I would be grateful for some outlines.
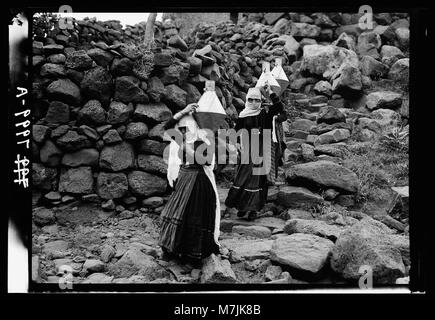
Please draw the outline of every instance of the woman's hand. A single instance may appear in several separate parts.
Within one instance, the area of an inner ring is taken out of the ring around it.
[[[268,84],[267,81],[263,87],[264,90],[267,94],[271,95],[269,94],[273,93],[273,89],[272,91],[270,84],[269,86],[269,82]]]
[[[188,114],[192,112],[195,112],[197,107],[198,107],[198,104],[196,103],[192,103],[188,105],[180,112],[184,115]]]
[[[197,103],[192,103],[188,105],[184,108],[184,109],[178,112],[174,115],[174,118],[177,120],[181,119],[182,117],[192,112],[196,112],[196,107],[197,109],[198,105]]]

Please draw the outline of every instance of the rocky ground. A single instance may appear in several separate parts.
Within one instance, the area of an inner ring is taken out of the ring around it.
[[[182,39],[170,23],[156,24],[156,43],[161,46],[152,53],[139,49],[145,24],[123,29],[118,22],[77,21],[72,32],[37,25],[33,46],[35,74],[32,93],[35,100],[32,150],[33,154],[33,249],[32,278],[39,282],[55,283],[70,269],[76,283],[327,283],[358,283],[361,267],[371,266],[375,284],[406,283],[410,268],[408,222],[408,118],[409,20],[405,14],[376,14],[374,30],[366,31],[359,29],[357,15],[341,14],[321,14],[270,13],[246,15],[237,25],[227,22],[214,25],[200,25]],[[223,203],[234,174],[234,168],[229,166],[217,175],[222,206],[221,236],[222,252],[205,259],[200,270],[176,261],[161,261],[161,250],[157,245],[160,213],[167,199],[166,167],[162,157],[164,146],[162,124],[188,103],[197,101],[206,79],[215,80],[217,93],[231,121],[243,107],[247,89],[255,84],[261,73],[261,63],[282,56],[284,69],[291,83],[282,96],[289,119],[283,124],[287,148],[277,185],[270,188],[267,205],[254,222],[237,218],[234,211],[226,209]]]

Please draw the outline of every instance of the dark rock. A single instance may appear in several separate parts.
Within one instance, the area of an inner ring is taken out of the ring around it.
[[[283,231],[288,234],[301,233],[314,235],[331,240],[334,243],[344,229],[335,225],[328,224],[324,221],[314,220],[296,219],[292,219],[287,221],[284,227]]]
[[[32,128],[32,137],[34,141],[40,144],[41,143],[50,135],[50,128],[46,126],[40,125],[33,125]]]
[[[127,58],[114,58],[110,70],[113,75],[116,76],[131,75],[132,73],[134,62],[131,60]]]
[[[45,121],[49,124],[58,125],[56,124],[68,123],[70,119],[70,109],[68,105],[59,101],[52,101],[49,106],[47,113],[45,117]]]
[[[50,45],[46,45],[42,48],[45,55],[48,56],[52,54],[63,53],[64,47],[63,45],[55,44],[48,44]]]
[[[98,164],[99,152],[95,149],[83,149],[73,153],[68,153],[63,156],[62,161],[62,165],[69,167],[90,166],[94,167]]]
[[[379,50],[382,44],[381,37],[376,32],[372,31],[367,31],[369,32],[364,32],[359,35],[358,39],[357,50],[360,56],[370,56],[376,59],[379,59],[380,57],[378,50]]]
[[[156,102],[160,102],[161,98],[163,97],[165,93],[165,89],[164,85],[160,79],[161,78],[155,77],[151,77],[148,81],[148,85],[147,92],[151,100]]]
[[[187,83],[182,86],[182,89],[186,91],[187,95],[186,100],[186,104],[195,103],[197,103],[201,97],[201,93],[200,92],[193,84]]]
[[[57,140],[57,145],[59,145],[63,150],[68,151],[76,151],[91,146],[91,142],[87,139],[87,137],[83,135],[79,135],[76,131],[70,130],[69,131],[58,139]]]
[[[138,147],[138,151],[147,154],[152,154],[162,156],[167,144],[162,142],[157,141],[148,139],[144,139],[139,142]]]
[[[136,103],[148,103],[149,99],[145,92],[140,88],[140,81],[136,78],[132,76],[121,76],[116,79],[115,99],[123,102],[127,104],[131,102]]]
[[[332,188],[352,193],[358,192],[359,182],[357,175],[350,170],[340,165],[327,161],[316,161],[303,164],[298,164],[291,167],[286,171],[286,180],[293,185],[300,185],[308,187],[313,187]]]
[[[77,167],[79,168],[62,169],[59,182],[59,192],[65,192],[77,194],[89,194],[93,192],[93,178],[92,171],[90,167]]]
[[[277,198],[277,204],[281,205],[285,207],[296,208],[300,208],[307,209],[319,204],[323,203],[323,198],[320,196],[311,192],[310,190],[301,187],[291,186],[281,186],[278,193]]]
[[[123,173],[110,173],[100,172],[97,178],[97,192],[100,197],[104,199],[111,199],[122,198],[128,191],[128,183],[127,176]]]
[[[212,254],[207,258],[205,260],[202,269],[201,279],[201,283],[233,283],[237,282],[237,280],[233,270],[231,268],[231,263],[227,260],[223,260],[218,257],[214,254]]]
[[[367,101],[366,105],[369,110],[382,109],[396,109],[400,107],[402,103],[402,94],[389,91],[378,91],[370,93],[367,97]]]
[[[133,115],[134,119],[139,121],[143,121],[149,124],[154,125],[157,123],[166,121],[172,118],[172,113],[170,109],[163,103],[151,103],[149,104],[139,104],[137,105]]]
[[[376,285],[380,283],[389,284],[394,283],[395,279],[403,277],[405,273],[405,267],[403,263],[400,250],[394,247],[390,238],[391,232],[388,232],[386,227],[381,227],[379,222],[369,218],[365,218],[342,233],[336,242],[335,246],[332,251],[331,262],[331,267],[334,271],[340,273],[345,279],[359,279],[361,276],[360,270],[361,266],[370,266],[373,277],[373,281]]]
[[[127,104],[127,105],[121,102],[116,101],[112,101],[109,107],[109,109],[107,115],[107,122],[111,124],[119,124],[127,122],[133,113],[133,107],[132,103]]]
[[[91,68],[92,66],[93,61],[91,57],[86,54],[86,51],[82,50],[77,50],[68,55],[67,56],[65,64],[66,67],[77,70],[86,70]]]
[[[202,60],[196,57],[188,57],[187,60],[190,66],[189,71],[190,74],[195,75],[199,74],[201,72],[202,66]]]
[[[174,63],[174,59],[171,54],[167,53],[155,53],[154,56],[154,65],[157,67],[167,67],[173,64]]]
[[[33,220],[35,224],[41,227],[53,224],[56,220],[55,214],[54,213],[51,209],[43,208],[37,208],[33,213]]]
[[[99,66],[86,71],[83,79],[81,82],[81,86],[82,94],[89,99],[96,99],[100,101],[105,106],[109,104],[113,89],[112,76],[105,68]]]
[[[157,195],[164,194],[166,190],[167,186],[167,180],[159,177],[142,171],[131,171],[128,175],[129,188],[133,194],[137,196],[148,197],[153,195]]]
[[[103,67],[105,67],[109,66],[114,58],[113,54],[107,51],[103,50],[99,48],[94,48],[87,51],[88,56],[92,58],[97,64]]]
[[[90,127],[85,125],[81,125],[78,129],[78,132],[81,134],[83,134],[92,140],[95,141],[99,139],[99,136],[96,130]]]
[[[163,158],[158,156],[152,155],[148,155],[140,154],[139,156],[138,154],[137,162],[138,168],[144,171],[148,172],[165,176],[167,172],[167,165],[163,159]]]
[[[102,107],[100,102],[97,100],[89,100],[81,109],[78,114],[78,120],[82,123],[93,125],[99,125],[105,123],[106,119],[106,116],[105,111]]]
[[[165,92],[164,99],[168,105],[169,106],[177,110],[180,110],[186,106],[187,93],[176,85],[175,84],[171,84],[165,87]]]
[[[122,139],[117,130],[113,129],[111,129],[103,136],[103,140],[105,144],[114,144],[122,141]]]
[[[48,140],[47,140],[40,150],[40,158],[41,162],[50,167],[54,167],[58,165],[62,156],[62,152],[52,141]]]
[[[102,169],[106,169],[110,171],[119,171],[133,167],[134,163],[134,154],[133,147],[128,143],[125,142],[111,146],[107,146],[103,148],[100,155],[99,164]]]
[[[32,163],[32,182],[34,187],[38,189],[47,190],[55,190],[57,183],[56,177],[58,172],[56,168],[52,168],[46,167],[39,163]]]
[[[61,78],[66,77],[66,71],[64,66],[59,64],[50,63],[46,63],[41,67],[40,74],[42,77],[53,78]]]
[[[341,94],[345,96],[353,95],[359,93],[362,89],[362,84],[361,73],[358,67],[348,62],[344,62],[340,67],[334,75],[333,77],[332,88],[333,92]]]
[[[59,79],[52,82],[47,88],[47,93],[49,98],[53,100],[58,100],[70,104],[74,105],[78,105],[81,100],[81,96],[79,87],[70,80],[68,79]]]
[[[127,140],[136,140],[141,139],[147,136],[148,132],[148,128],[146,124],[142,122],[132,122],[127,125],[126,131],[124,137]]]
[[[332,124],[339,122],[343,122],[347,121],[345,115],[336,108],[331,106],[328,106],[321,108],[319,113],[317,117],[317,123],[321,123]]]
[[[296,269],[316,274],[329,262],[329,257],[334,246],[334,243],[330,240],[313,235],[300,233],[296,233],[288,236],[280,237],[273,242],[270,255],[271,260],[283,265],[289,266]]]

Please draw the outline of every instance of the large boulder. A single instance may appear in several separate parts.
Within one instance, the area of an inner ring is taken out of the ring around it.
[[[359,184],[359,180],[356,174],[350,170],[333,162],[321,160],[321,161],[310,162],[302,164],[295,165],[286,170],[285,174],[288,182],[293,185],[301,185],[310,188],[332,188],[349,193],[354,193],[358,191]]]
[[[329,261],[330,254],[334,246],[333,242],[327,239],[313,235],[300,233],[296,233],[291,235],[280,237],[273,242],[270,254],[270,259],[275,262],[296,269],[314,274],[318,273]]]
[[[332,251],[331,262],[331,266],[334,271],[341,274],[344,278],[355,280],[361,278],[360,267],[368,267],[372,270],[373,282],[377,284],[394,284],[396,279],[405,276],[405,269],[400,250],[394,246],[391,236],[391,232],[381,223],[377,222],[370,218],[365,218],[342,233],[336,242]]]
[[[128,183],[127,176],[123,173],[110,173],[100,172],[97,178],[97,192],[100,197],[107,200],[112,199],[121,198],[127,193],[128,189]]]
[[[105,146],[101,152],[99,162],[99,164],[102,169],[106,169],[110,171],[119,171],[127,169],[133,167],[135,157],[133,148],[128,142],[124,142],[111,146]]]
[[[114,98],[118,100],[127,104],[131,102],[136,103],[146,103],[150,100],[147,95],[140,87],[140,80],[132,76],[123,76],[117,78],[115,82],[115,96]]]
[[[369,110],[381,109],[396,109],[400,107],[402,103],[402,94],[389,91],[379,91],[368,94],[367,98],[366,105]]]
[[[82,94],[89,99],[96,99],[100,101],[105,107],[109,104],[113,89],[112,77],[109,71],[102,67],[99,66],[92,69],[86,71],[80,85]]]
[[[157,195],[164,194],[166,190],[167,186],[167,182],[166,180],[152,174],[141,171],[133,171],[128,174],[128,179],[129,187],[132,193],[137,196],[148,197],[153,195]]]
[[[311,45],[305,45],[303,48],[303,56],[300,70],[315,75],[322,76],[330,81],[333,76],[344,62],[348,62],[349,65],[357,67],[359,62],[355,52],[344,48],[331,45],[322,45],[315,44]]]
[[[80,104],[81,99],[81,95],[79,87],[75,83],[68,79],[59,79],[52,82],[48,86],[46,90],[48,97],[52,100],[58,100],[75,106]]]
[[[93,192],[93,177],[91,167],[77,167],[79,168],[63,169],[61,172],[59,183],[59,192],[64,192],[76,194],[89,194]]]

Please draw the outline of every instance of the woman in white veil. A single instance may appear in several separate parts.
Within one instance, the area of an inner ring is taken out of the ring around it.
[[[208,256],[212,253],[219,253],[219,244],[218,240],[220,219],[220,210],[215,178],[213,173],[214,159],[214,154],[208,155],[202,154],[203,158],[208,159],[206,163],[198,163],[196,153],[200,150],[214,150],[214,148],[204,148],[203,143],[208,145],[212,142],[207,138],[205,131],[199,128],[191,113],[195,112],[197,104],[190,104],[165,124],[165,129],[169,129],[175,126],[183,137],[178,141],[172,140],[169,148],[167,177],[170,185],[174,187],[174,191],[171,195],[161,215],[161,227],[159,243],[164,253],[164,258],[180,258],[186,262],[196,265],[200,264],[200,260]]]

